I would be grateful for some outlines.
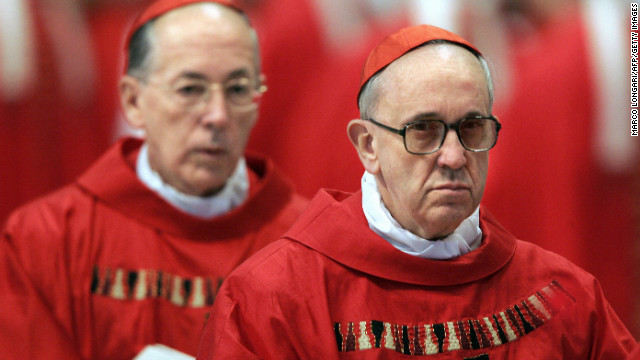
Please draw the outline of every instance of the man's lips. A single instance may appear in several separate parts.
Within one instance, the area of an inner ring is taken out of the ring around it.
[[[432,189],[437,190],[451,190],[453,191],[470,190],[470,188],[468,185],[459,183],[451,183],[449,184],[444,184],[436,186]]]
[[[472,190],[469,186],[465,184],[459,184],[444,184],[436,186],[431,190],[442,195],[455,196],[467,195]]]
[[[200,156],[209,157],[216,157],[225,155],[227,153],[226,149],[225,149],[221,147],[199,147],[201,148],[196,148],[192,150],[192,153]]]

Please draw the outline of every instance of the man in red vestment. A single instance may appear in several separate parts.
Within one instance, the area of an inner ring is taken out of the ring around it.
[[[0,239],[0,348],[4,359],[131,359],[150,345],[159,344],[193,356],[209,310],[224,278],[250,255],[283,234],[307,205],[307,200],[296,194],[290,182],[265,157],[245,152],[245,146],[257,116],[264,85],[260,67],[257,36],[243,12],[229,1],[161,0],[149,6],[134,23],[127,41],[127,68],[118,85],[123,109],[129,124],[144,131],[144,139],[123,138],[72,184],[18,208],[9,218]]]
[[[457,35],[427,24],[405,28],[387,37],[372,51],[364,65],[358,102],[361,118],[350,122],[346,131],[365,169],[359,192],[321,191],[282,239],[265,247],[228,276],[217,295],[196,359],[332,359],[347,358],[370,359],[406,358],[410,355],[428,355],[437,359],[624,359],[637,344],[604,297],[598,281],[590,274],[559,255],[513,237],[481,204],[488,171],[489,151],[496,144],[501,125],[492,113],[493,87],[487,64],[477,48]]]

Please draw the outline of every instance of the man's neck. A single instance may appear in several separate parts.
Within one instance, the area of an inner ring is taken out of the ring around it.
[[[249,188],[249,180],[245,159],[241,158],[238,163],[234,172],[221,189],[211,196],[195,196],[186,194],[181,192],[165,182],[158,173],[151,168],[149,161],[147,144],[145,143],[140,150],[136,165],[136,173],[141,182],[172,205],[182,211],[203,219],[210,219],[224,214],[239,206],[245,201],[248,196]]]

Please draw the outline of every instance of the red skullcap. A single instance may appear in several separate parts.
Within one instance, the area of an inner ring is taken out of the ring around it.
[[[245,13],[235,4],[233,0],[160,0],[152,2],[142,13],[140,13],[134,21],[127,35],[125,45],[125,51],[127,55],[125,59],[125,72],[128,66],[128,50],[131,39],[133,35],[139,29],[149,21],[179,7],[196,3],[217,3],[231,8],[243,14]]]
[[[459,36],[446,30],[430,25],[417,25],[402,29],[388,36],[372,50],[365,62],[361,78],[360,87],[360,93],[363,87],[370,78],[378,72],[411,50],[427,42],[435,40],[444,40],[459,44],[480,54],[482,54],[472,44]]]

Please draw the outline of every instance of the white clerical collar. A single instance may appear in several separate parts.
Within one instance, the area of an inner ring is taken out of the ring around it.
[[[151,169],[148,157],[148,148],[146,142],[141,148],[137,159],[136,172],[139,179],[148,187],[172,205],[185,212],[203,219],[209,219],[226,213],[230,211],[243,203],[248,196],[249,186],[249,181],[245,159],[240,159],[233,174],[227,181],[222,190],[213,196],[206,197],[202,197],[185,194],[177,190],[163,181],[157,172]]]
[[[403,228],[392,216],[381,200],[381,196],[378,190],[375,177],[366,171],[361,180],[362,196],[362,207],[371,229],[399,250],[411,255],[429,259],[444,260],[460,256],[476,249],[480,246],[482,235],[479,225],[479,206],[470,217],[464,220],[454,232],[443,239],[433,241],[424,239]]]

